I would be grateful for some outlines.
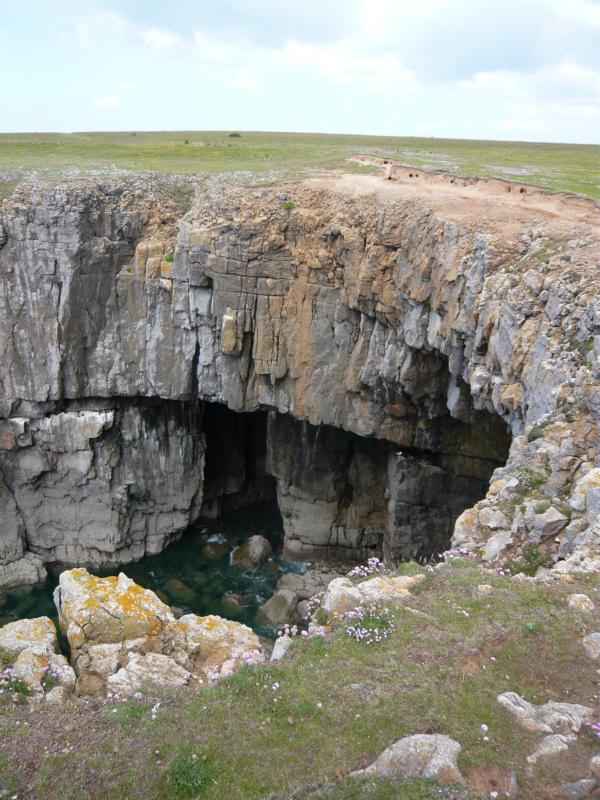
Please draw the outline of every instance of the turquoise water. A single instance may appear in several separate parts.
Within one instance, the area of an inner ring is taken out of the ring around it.
[[[272,594],[279,578],[286,572],[304,572],[306,565],[288,562],[279,556],[283,537],[282,523],[277,507],[269,504],[258,504],[239,511],[226,514],[214,521],[202,521],[189,528],[180,540],[158,555],[146,557],[137,563],[111,568],[90,568],[91,572],[100,576],[113,575],[123,572],[139,584],[154,591],[178,613],[215,614],[250,625],[259,635],[273,637],[276,630],[264,625],[258,617],[257,610]],[[52,593],[58,581],[59,571],[51,571],[46,582],[32,587],[17,588],[0,594],[0,626],[16,619],[46,615],[56,620],[56,610],[52,600]],[[266,536],[274,547],[275,556],[262,567],[254,571],[247,571],[229,564],[231,549],[256,533]]]

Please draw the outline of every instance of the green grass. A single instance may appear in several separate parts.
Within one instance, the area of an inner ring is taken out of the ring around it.
[[[525,756],[532,752],[539,737],[521,730],[495,700],[500,691],[516,691],[534,703],[554,699],[589,703],[594,687],[596,665],[583,656],[580,639],[584,633],[598,629],[600,618],[581,616],[567,608],[566,596],[573,591],[594,591],[593,581],[547,587],[537,584],[521,584],[459,560],[432,571],[410,600],[411,611],[403,605],[393,608],[395,630],[381,644],[363,645],[349,638],[341,625],[325,639],[296,640],[288,663],[244,667],[239,673],[197,693],[165,694],[155,721],[149,712],[154,699],[96,706],[79,703],[60,712],[38,706],[33,714],[6,701],[0,707],[0,789],[9,781],[24,796],[100,800],[117,796],[130,800],[174,800],[199,797],[203,800],[322,800],[466,798],[466,794],[441,794],[426,782],[367,781],[364,785],[348,779],[348,773],[369,764],[389,744],[410,733],[445,733],[462,743],[459,765],[466,777],[473,770],[516,769],[523,786],[522,798],[540,796],[540,785],[524,773]],[[547,768],[544,778],[558,782],[578,778],[577,763],[586,763],[599,746],[594,739],[582,737],[572,749],[574,765],[557,759]],[[40,756],[38,742],[51,743],[52,753]],[[492,592],[483,596],[476,588],[482,582],[493,586]],[[489,742],[483,739],[481,724],[489,726]],[[76,747],[69,756],[62,755],[65,744]],[[29,728],[16,725],[17,719],[28,719]]]
[[[364,153],[397,160],[422,168],[439,169],[465,175],[497,176],[558,190],[566,190],[600,198],[600,146],[404,137],[243,132],[241,136],[232,138],[229,132],[182,131],[178,132],[152,132],[0,134],[0,173],[20,175],[37,169],[52,174],[63,174],[68,170],[104,170],[114,168],[136,171],[156,171],[168,173],[218,173],[234,171],[261,173],[272,170],[294,177],[301,177],[315,171],[334,168],[356,171],[370,171],[346,160],[354,154]]]

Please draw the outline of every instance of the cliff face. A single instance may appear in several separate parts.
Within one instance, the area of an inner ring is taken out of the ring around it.
[[[598,367],[595,336],[600,325],[595,272],[598,212],[592,202],[538,193],[508,194],[503,183],[416,182],[397,170],[391,179],[346,177],[275,188],[197,189],[193,208],[181,219],[166,187],[134,180],[116,185],[26,186],[2,206],[0,237],[0,483],[0,585],[32,578],[41,573],[41,561],[123,561],[159,550],[198,514],[203,501],[204,404],[220,402],[236,413],[270,410],[260,471],[274,477],[290,555],[340,547],[357,556],[374,546],[395,557],[420,555],[446,544],[456,515],[483,495],[492,471],[506,460],[507,427],[514,436],[509,458],[484,501],[461,516],[454,540],[493,558],[520,552],[533,541],[553,554],[594,553],[595,519],[585,500],[570,502],[572,487],[597,464]],[[538,518],[551,508],[566,520],[548,528]]]

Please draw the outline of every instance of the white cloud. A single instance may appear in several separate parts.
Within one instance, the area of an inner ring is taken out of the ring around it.
[[[292,40],[285,43],[280,55],[282,62],[291,67],[302,69],[306,68],[313,69],[335,85],[359,84],[364,88],[376,91],[387,91],[395,84],[414,82],[415,74],[405,67],[397,56],[389,51],[376,55],[361,52],[357,42],[350,40],[345,40],[326,45],[305,44]]]
[[[256,82],[243,72],[238,72],[232,80],[230,84],[231,88],[241,91],[250,92],[256,91],[257,87]]]
[[[113,108],[119,105],[121,101],[121,97],[118,95],[109,95],[98,99],[95,101],[95,105],[100,108]]]
[[[186,46],[181,36],[173,31],[163,28],[148,28],[140,31],[139,36],[143,43],[154,49],[163,50],[173,50],[182,49]]]

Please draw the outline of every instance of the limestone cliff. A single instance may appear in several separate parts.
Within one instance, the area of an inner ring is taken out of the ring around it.
[[[597,463],[600,308],[597,295],[598,211],[593,202],[490,182],[414,177],[397,168],[389,178],[348,176],[268,188],[198,186],[191,210],[180,218],[165,181],[131,180],[109,185],[24,185],[2,207],[0,227],[0,584],[36,578],[44,561],[125,561],[159,549],[198,515],[203,499],[205,438],[202,417],[206,403],[222,403],[235,412],[269,411],[260,471],[274,477],[290,554],[340,547],[357,555],[374,546],[394,557],[418,556],[446,546],[455,517],[482,496],[493,469],[500,467],[486,499],[460,517],[454,540],[493,559],[519,553],[531,543],[555,557],[596,553],[595,502],[581,486]],[[506,466],[506,427],[514,437]]]

